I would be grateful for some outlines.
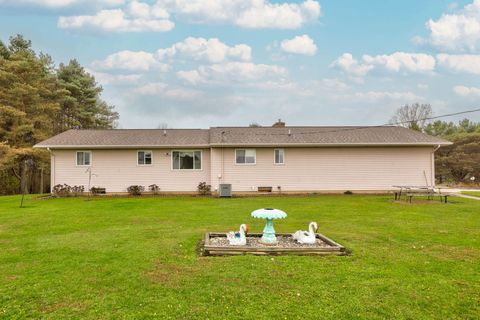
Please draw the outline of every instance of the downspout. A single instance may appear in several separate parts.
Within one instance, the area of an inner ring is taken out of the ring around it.
[[[50,187],[50,193],[52,193],[53,187],[55,184],[55,156],[51,149],[48,146],[47,149],[49,152],[51,156],[51,170]]]
[[[221,177],[220,182],[223,183],[225,182],[224,177],[225,172],[224,171],[224,146],[223,144],[225,139],[224,134],[225,136],[225,131],[222,131],[221,136],[221,143],[222,141],[221,150]]]
[[[222,152],[221,159],[222,159],[221,162],[221,181],[223,184],[224,180],[224,148],[222,145],[221,150],[221,154]]]
[[[433,150],[431,153],[431,183],[432,187],[435,187],[435,159],[434,155],[437,150],[441,147],[441,145],[437,145]]]

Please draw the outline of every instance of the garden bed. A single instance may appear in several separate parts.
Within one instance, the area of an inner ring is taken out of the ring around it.
[[[248,234],[247,239],[247,245],[243,246],[233,246],[229,244],[225,233],[213,232],[205,233],[205,237],[200,246],[200,254],[206,256],[217,256],[240,255],[250,254],[251,255],[341,255],[347,255],[347,251],[345,247],[341,245],[321,234],[316,234],[317,240],[315,244],[301,244],[293,240],[291,234],[281,233],[277,233],[277,237],[278,243],[274,245],[269,245],[260,243],[261,233]]]

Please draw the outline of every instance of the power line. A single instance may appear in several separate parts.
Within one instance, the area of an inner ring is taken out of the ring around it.
[[[313,131],[303,132],[299,131],[291,132],[289,128],[281,128],[289,131],[285,133],[254,133],[254,135],[262,136],[289,135],[314,134],[320,134],[350,131],[366,129],[377,128],[388,126],[392,126],[422,121],[430,120],[447,117],[470,113],[479,112],[480,108],[453,113],[445,114],[437,116],[427,117],[415,120],[411,120],[385,124],[381,125],[367,126],[361,126],[345,128],[340,128],[332,130]],[[249,133],[235,132],[235,135],[252,135]],[[231,131],[224,131],[224,133],[228,133]],[[265,127],[259,127],[262,128],[267,128]]]
[[[480,111],[480,108],[476,109],[475,109],[458,112],[454,113],[446,114],[438,116],[428,117],[416,120],[411,120],[400,122],[393,123],[387,124],[385,125],[393,125],[409,123],[413,122],[430,120],[447,117],[463,114],[478,112]]]

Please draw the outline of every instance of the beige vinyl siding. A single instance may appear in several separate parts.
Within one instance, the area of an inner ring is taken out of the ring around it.
[[[432,147],[368,147],[318,148],[284,148],[285,163],[281,165],[274,165],[274,148],[256,148],[256,165],[235,165],[235,148],[224,148],[222,157],[222,148],[212,148],[211,157],[211,183],[215,189],[219,183],[231,183],[234,191],[256,191],[259,186],[271,186],[275,192],[280,185],[282,191],[342,191],[349,190],[366,191],[387,190],[392,189],[392,185],[426,185],[425,175],[429,185],[433,185]]]
[[[92,177],[91,186],[105,187],[108,192],[126,192],[126,188],[131,185],[143,185],[147,189],[149,185],[156,184],[164,191],[195,191],[198,183],[204,181],[210,184],[210,149],[190,149],[202,151],[202,170],[173,170],[171,156],[173,149],[147,149],[152,151],[152,165],[137,165],[137,149],[113,150],[102,150],[92,149],[92,171],[96,176]],[[52,186],[56,184],[81,185],[88,187],[88,175],[86,171],[89,166],[76,166],[76,150],[52,150]]]
[[[146,186],[156,184],[164,191],[195,191],[198,183],[204,181],[216,188],[219,183],[231,183],[234,191],[256,191],[258,187],[271,186],[274,192],[279,185],[282,191],[371,191],[392,189],[392,185],[425,185],[425,175],[432,186],[433,166],[432,147],[351,147],[319,148],[296,147],[284,149],[285,163],[280,165],[274,163],[274,148],[256,148],[256,164],[241,165],[235,163],[235,148],[224,148],[222,157],[222,148],[202,149],[202,170],[173,170],[171,159],[173,149],[152,149],[152,165],[137,166],[137,149],[111,150],[102,150],[92,149],[92,171],[96,176],[92,177],[91,186],[104,187],[110,192],[125,192],[128,186],[136,184]],[[76,166],[76,150],[52,150],[52,186],[56,184],[83,185],[88,186],[87,166]]]

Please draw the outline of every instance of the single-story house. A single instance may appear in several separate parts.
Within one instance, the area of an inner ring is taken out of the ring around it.
[[[129,185],[158,185],[162,192],[195,192],[200,181],[210,184],[213,190],[218,190],[220,184],[231,184],[233,192],[255,192],[269,190],[273,192],[342,192],[348,190],[355,192],[369,192],[390,190],[396,185],[434,186],[435,182],[434,167],[434,153],[441,146],[451,144],[445,140],[401,127],[390,126],[340,127],[315,127],[285,126],[283,122],[278,122],[271,127],[214,127],[207,129],[122,129],[100,130],[69,130],[37,144],[35,148],[47,148],[51,154],[51,186],[58,184],[92,186],[106,188],[107,192],[118,193],[125,192]]]

